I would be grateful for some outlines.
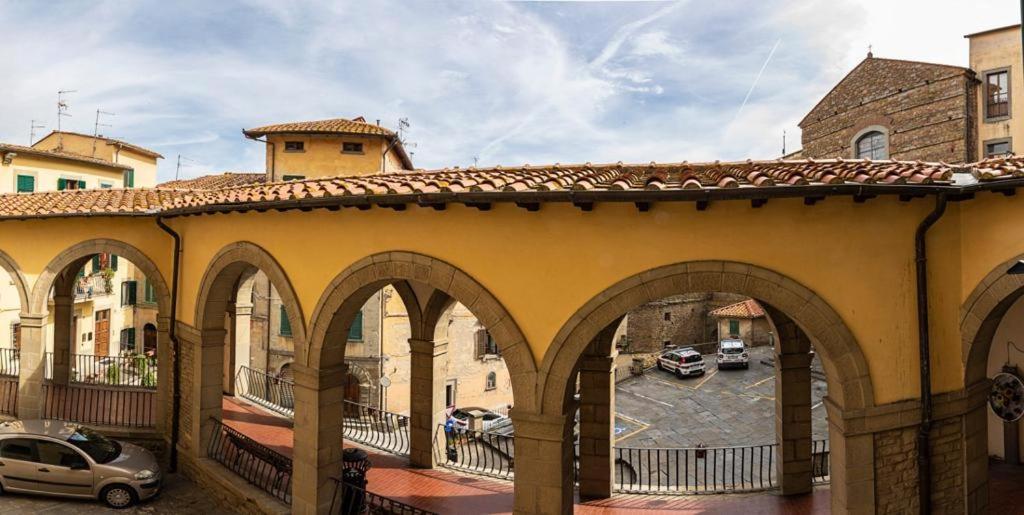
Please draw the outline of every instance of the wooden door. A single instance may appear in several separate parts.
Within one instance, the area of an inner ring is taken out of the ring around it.
[[[95,326],[94,330],[95,338],[95,345],[94,354],[101,356],[105,356],[109,355],[110,332],[110,310],[102,310],[95,313]]]

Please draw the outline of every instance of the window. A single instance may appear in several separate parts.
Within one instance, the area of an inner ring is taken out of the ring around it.
[[[486,376],[485,389],[487,391],[496,389],[496,372],[491,372]]]
[[[1011,140],[1009,137],[1004,139],[985,141],[985,157],[994,157],[1007,155],[1012,153]]]
[[[123,176],[123,184],[125,188],[130,188],[134,187],[134,171],[135,170],[132,169],[124,171]]]
[[[663,317],[664,319],[664,321],[671,321],[671,313],[669,312],[665,312]]]
[[[0,441],[0,458],[23,461],[36,461],[35,454],[35,441],[25,438],[12,438]]]
[[[869,131],[858,138],[855,143],[855,157],[861,159],[868,159],[877,160],[888,159],[886,136],[882,131]]]
[[[123,281],[121,287],[121,306],[133,306],[137,304],[137,281]]]
[[[111,183],[105,182],[101,182],[100,184],[100,188],[103,189],[111,189],[113,188],[113,184]]]
[[[364,152],[363,147],[363,143],[351,142],[343,142],[342,147],[342,153],[356,153],[361,154]]]
[[[82,180],[58,178],[57,183],[57,187],[58,191],[65,190],[78,190],[86,188],[86,182]]]
[[[157,301],[156,293],[155,288],[150,280],[147,278],[144,284],[144,298],[145,302],[150,303],[156,303]]]
[[[286,309],[284,305],[280,305],[279,335],[284,336],[292,336],[292,330]]]
[[[496,342],[486,329],[480,328],[474,333],[474,337],[476,345],[476,355],[477,359],[482,359],[488,356],[498,356],[500,353]]]
[[[285,152],[304,152],[304,142],[300,141],[285,141],[284,148]]]
[[[1010,112],[1009,69],[1003,69],[985,73],[985,117],[986,121],[1009,118]]]
[[[740,325],[739,320],[730,319],[728,322],[729,326],[729,332],[730,336],[738,336],[740,331]]]
[[[283,180],[286,181],[304,180],[306,176],[302,175],[283,175]]]
[[[120,344],[122,352],[126,350],[135,351],[136,336],[135,332],[135,328],[125,328],[120,331]]]
[[[20,350],[21,323],[14,323],[11,330],[12,338],[12,347],[15,349]]]
[[[348,339],[350,341],[363,341],[363,314],[361,309],[355,316],[349,330]]]
[[[35,191],[35,177],[31,175],[18,175],[16,181],[16,192],[21,193],[29,193]]]
[[[83,456],[69,447],[59,443],[47,441],[37,441],[36,444],[40,463],[48,465],[79,469],[88,468],[88,464]]]

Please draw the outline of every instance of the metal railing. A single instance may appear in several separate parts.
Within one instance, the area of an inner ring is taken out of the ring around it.
[[[410,443],[409,430],[409,418],[399,414],[381,410],[349,401],[343,401],[343,429],[345,439],[361,443],[379,449],[400,455],[408,455]]]
[[[139,354],[127,354],[116,356],[107,356],[84,354],[75,354],[71,356],[70,381],[74,383],[105,386],[149,388],[155,389],[157,385],[157,361],[156,357]],[[44,377],[49,380],[53,380],[54,366],[54,354],[46,351]]]
[[[334,483],[334,492],[329,513],[333,515],[346,515],[356,513],[374,515],[437,515],[436,513],[421,509],[374,493],[350,484],[344,484],[339,478],[331,478]],[[359,511],[362,505],[364,511]]]
[[[16,377],[19,375],[20,363],[20,353],[18,349],[12,348],[2,348],[0,351],[0,376],[7,376]]]
[[[42,388],[44,402],[42,418],[62,420],[97,425],[150,428],[156,426],[156,391],[151,389],[107,388],[92,386],[64,385],[43,383]]]
[[[616,491],[630,493],[715,493],[753,491],[775,488],[776,444],[738,447],[690,448],[615,448]]]
[[[433,446],[437,463],[445,467],[466,472],[502,479],[512,479],[514,475],[514,437],[510,435],[452,428],[450,432],[442,425],[437,429]]]
[[[207,456],[220,463],[256,487],[286,503],[291,503],[292,459],[269,448],[215,419],[211,419],[214,429],[207,451]]]
[[[829,440],[812,440],[812,477],[814,484],[828,484],[830,481],[830,467]]]
[[[294,417],[294,383],[290,380],[270,375],[264,371],[241,365],[236,375],[236,393],[246,399],[289,417]]]

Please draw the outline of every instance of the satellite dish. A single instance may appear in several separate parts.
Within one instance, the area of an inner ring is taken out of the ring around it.
[[[382,387],[386,388],[391,386],[391,381],[388,377],[384,376],[381,376],[379,380],[379,385]]]
[[[1008,422],[1018,421],[1024,414],[1024,384],[1018,376],[1008,373],[999,373],[993,379],[992,388],[989,395],[989,405],[995,415]]]

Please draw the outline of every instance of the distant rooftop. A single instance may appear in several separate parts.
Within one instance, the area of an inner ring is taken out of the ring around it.
[[[59,159],[104,166],[120,170],[129,170],[133,167],[97,158],[74,153],[55,150],[45,150],[26,146],[3,143],[0,143],[0,154],[6,155],[11,153],[24,155]]]
[[[269,125],[243,130],[245,135],[251,137],[259,137],[269,134],[347,134],[370,135],[394,137],[394,132],[379,125],[368,123],[362,116],[352,119],[339,118],[311,121],[293,122]]]
[[[34,146],[43,140],[55,134],[64,134],[77,136],[87,138],[95,138],[109,145],[116,146],[129,149],[141,154],[149,156],[158,159],[164,159],[162,155],[152,150],[118,139],[106,137],[102,135],[96,136],[87,134],[68,131],[53,131],[49,134],[32,145]]]

